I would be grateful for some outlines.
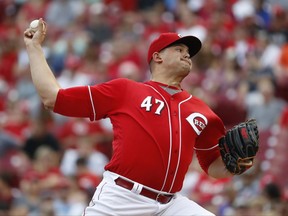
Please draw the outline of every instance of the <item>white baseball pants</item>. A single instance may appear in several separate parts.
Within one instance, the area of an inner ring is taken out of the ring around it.
[[[96,189],[92,199],[89,204],[85,209],[82,216],[122,216],[176,216],[216,216],[196,203],[181,195],[176,193],[175,197],[167,204],[162,204],[156,201],[146,197],[138,194],[139,192],[135,191],[131,191],[115,184],[114,180],[119,177],[119,175],[108,171],[104,171],[103,179]]]

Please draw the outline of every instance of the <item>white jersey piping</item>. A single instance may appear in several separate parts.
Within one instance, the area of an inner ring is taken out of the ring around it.
[[[179,127],[179,144],[178,159],[176,168],[172,182],[170,188],[168,192],[171,192],[172,188],[173,188],[174,184],[178,171],[180,163],[182,147],[182,126],[181,122],[182,124],[181,117],[181,112],[180,105],[181,107],[182,103],[184,103],[191,99],[192,97],[192,96],[191,94],[188,98],[180,102],[179,101],[178,107],[178,111]]]
[[[161,96],[161,97],[164,101],[167,107],[168,113],[169,130],[169,156],[167,166],[166,172],[163,184],[160,191],[164,191],[163,190],[167,181],[169,171],[171,163],[172,147],[172,130],[170,109],[167,102],[162,94],[156,89],[152,86],[145,84],[143,84],[151,88]]]
[[[89,85],[88,88],[90,98],[90,101],[92,106],[93,116],[93,121],[97,120],[96,119],[96,113],[93,100],[91,90]]]
[[[206,151],[211,150],[219,146],[219,144],[217,144],[209,148],[205,149],[199,148],[195,148],[194,146],[194,150]]]

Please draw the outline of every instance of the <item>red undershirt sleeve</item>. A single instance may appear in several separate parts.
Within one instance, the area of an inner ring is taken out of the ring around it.
[[[210,118],[207,126],[203,132],[202,130],[202,132],[198,138],[194,148],[200,165],[203,170],[208,174],[208,171],[210,164],[220,156],[220,152],[218,146],[218,142],[219,138],[225,135],[225,128],[222,121],[218,116],[215,115],[211,118]]]

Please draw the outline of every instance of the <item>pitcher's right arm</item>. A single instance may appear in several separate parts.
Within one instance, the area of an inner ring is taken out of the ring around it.
[[[45,39],[47,28],[46,24],[41,17],[39,20],[38,29],[34,32],[31,28],[27,28],[24,33],[24,40],[26,47],[29,59],[30,68],[32,80],[39,95],[45,107],[49,109],[53,110],[59,89],[61,88],[56,79],[45,58],[44,53],[42,47],[42,43]]]

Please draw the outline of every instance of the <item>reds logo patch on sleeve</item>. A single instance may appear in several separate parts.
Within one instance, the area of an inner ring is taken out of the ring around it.
[[[186,118],[186,119],[192,127],[198,136],[199,135],[201,134],[201,133],[207,125],[208,123],[208,121],[206,117],[200,113],[193,113]]]

